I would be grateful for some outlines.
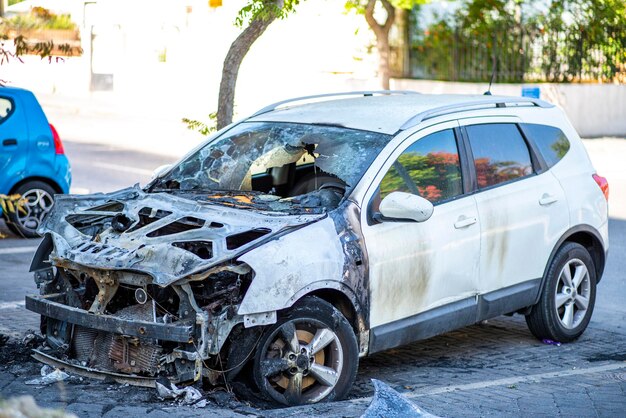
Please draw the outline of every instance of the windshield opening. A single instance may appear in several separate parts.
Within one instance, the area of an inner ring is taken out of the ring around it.
[[[343,197],[348,195],[374,159],[390,139],[390,135],[331,126],[288,123],[249,122],[238,125],[176,165],[170,172],[153,182],[149,191],[172,191],[202,194],[210,199],[236,206],[256,207],[257,203],[269,210],[280,210],[294,207],[331,209],[337,206]]]

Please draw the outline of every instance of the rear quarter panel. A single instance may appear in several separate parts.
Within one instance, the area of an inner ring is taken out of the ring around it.
[[[599,232],[603,240],[604,250],[608,252],[608,203],[592,176],[596,171],[578,134],[562,111],[557,107],[549,109],[543,109],[539,112],[534,109],[519,110],[525,123],[538,123],[556,127],[562,130],[568,138],[570,143],[570,149],[562,159],[549,170],[560,183],[565,193],[568,202],[570,223],[571,228],[580,225],[589,225]]]

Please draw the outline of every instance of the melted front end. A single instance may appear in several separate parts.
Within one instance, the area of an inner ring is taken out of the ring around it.
[[[247,264],[237,261],[238,256],[274,237],[316,220],[324,215],[292,215],[240,209],[166,194],[149,194],[135,187],[106,195],[60,196],[40,232],[46,234],[31,267],[41,294],[26,297],[26,308],[41,315],[41,330],[46,342],[34,355],[41,361],[70,369],[79,374],[153,387],[156,378],[165,377],[174,382],[194,381],[206,376],[213,383],[228,365],[241,360],[252,347],[252,335],[263,322],[238,314],[238,309],[255,274]],[[275,321],[275,314],[264,321]]]

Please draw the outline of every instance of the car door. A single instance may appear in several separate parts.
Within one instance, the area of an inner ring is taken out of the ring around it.
[[[556,242],[569,225],[568,207],[565,195],[559,183],[550,171],[541,172],[537,156],[519,128],[517,118],[474,118],[459,121],[466,136],[478,190],[475,196],[479,215],[481,233],[480,244],[480,274],[479,293],[484,294],[498,290],[498,298],[510,298],[509,309],[518,309],[533,303],[549,257]]]
[[[5,94],[0,94],[0,193],[9,193],[9,188],[24,169],[25,161],[28,150],[28,132],[25,119],[18,100]]]
[[[470,303],[458,305],[461,317],[461,326],[475,321],[475,296],[478,286],[478,266],[480,231],[476,204],[473,196],[467,194],[466,176],[462,169],[463,149],[460,145],[458,123],[451,122],[423,130],[410,137],[390,155],[365,195],[369,218],[363,220],[363,233],[369,259],[371,352],[391,347],[441,332],[440,326],[449,329],[452,322],[431,326],[427,324],[418,325],[424,318],[420,313],[465,299]],[[382,199],[393,191],[401,191],[420,195],[434,203],[434,211],[430,219],[420,223],[409,221],[373,220]],[[438,321],[435,313],[431,320]],[[456,317],[449,309],[446,313]]]

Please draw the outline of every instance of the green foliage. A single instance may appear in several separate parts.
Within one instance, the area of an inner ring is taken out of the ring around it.
[[[437,152],[424,155],[414,152],[404,152],[383,178],[380,185],[381,199],[393,191],[401,191],[414,194],[415,187],[421,196],[433,202],[453,197],[461,192],[461,174],[459,164],[458,155],[445,152]],[[410,183],[406,183],[406,176],[410,179]]]
[[[157,55],[158,62],[167,62],[167,48],[164,48],[158,52],[158,57]]]
[[[555,152],[559,160],[563,158],[570,148],[570,144],[566,137],[564,135],[560,135],[558,140],[552,144],[551,144],[550,148]]]
[[[626,2],[619,0],[553,0],[547,14],[540,20],[543,33],[560,33],[560,37],[550,36],[545,48],[545,55],[552,59],[543,63],[542,69],[547,78],[552,81],[579,81],[585,78],[585,74],[592,72],[601,80],[626,82]]]
[[[209,121],[205,122],[200,121],[186,118],[182,118],[182,122],[187,125],[187,129],[198,132],[204,137],[213,132],[216,131],[217,119],[217,112],[213,112],[208,115]]]
[[[245,24],[258,19],[264,20],[273,17],[280,19],[284,19],[295,10],[295,7],[300,4],[300,0],[248,0],[248,3],[241,9],[240,9],[236,18],[235,23],[238,27],[243,27]]]
[[[413,75],[418,77],[466,81],[489,81],[495,56],[498,69],[496,80],[502,82],[547,81],[585,81],[589,80],[626,81],[626,3],[622,0],[551,0],[546,8],[540,8],[533,0],[465,0],[454,14],[439,17],[428,27],[415,30],[412,37],[412,51],[417,60],[417,66]],[[413,17],[415,27],[419,22],[419,18]]]
[[[13,6],[11,5],[17,4],[25,0],[8,0],[8,6]]]
[[[39,7],[34,7],[29,14],[19,14],[5,20],[4,22],[7,28],[11,30],[22,31],[37,29],[58,29],[71,30],[76,29],[76,25],[68,14],[57,15],[50,12],[46,9]]]
[[[417,6],[429,3],[432,0],[388,0],[396,9],[403,9],[410,10]],[[360,14],[364,14],[366,6],[368,2],[367,0],[347,0],[345,4],[346,11],[351,11],[353,10]]]

